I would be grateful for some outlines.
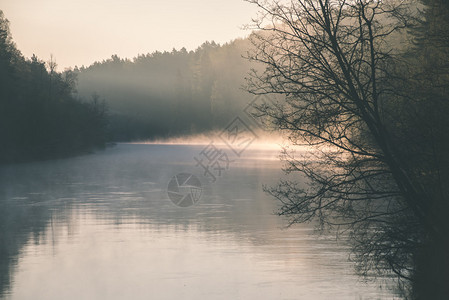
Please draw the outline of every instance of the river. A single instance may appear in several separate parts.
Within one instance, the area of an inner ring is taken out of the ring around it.
[[[206,145],[119,144],[92,154],[66,159],[11,165],[0,167],[0,299],[9,299],[198,299],[393,299],[394,295],[391,290],[379,287],[379,282],[364,282],[355,274],[353,262],[349,261],[349,249],[344,239],[338,241],[333,234],[315,235],[312,224],[301,224],[286,229],[286,220],[275,214],[278,203],[262,191],[262,185],[274,185],[282,175],[277,149],[249,148],[240,157],[232,160],[213,182],[195,160]],[[170,200],[167,193],[168,182],[179,173],[192,174],[201,182],[199,202],[189,207],[179,207]]]

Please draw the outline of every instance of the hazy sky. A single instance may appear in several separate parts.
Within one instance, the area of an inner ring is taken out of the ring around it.
[[[238,37],[246,36],[248,32],[241,29],[242,25],[250,23],[251,17],[255,17],[256,7],[241,0],[194,0],[188,1],[166,0],[24,0],[0,0],[0,8],[9,20],[13,37],[18,47],[27,58],[34,54],[47,61],[52,53],[55,58],[60,72],[66,67],[89,65],[94,61],[108,58],[113,54],[131,58],[139,54],[162,50],[179,49],[185,47],[191,51],[208,39],[223,43]]]

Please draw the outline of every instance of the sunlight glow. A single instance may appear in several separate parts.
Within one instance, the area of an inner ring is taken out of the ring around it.
[[[248,34],[241,29],[255,13],[255,7],[241,0],[229,0],[159,1],[151,0],[147,1],[137,0],[126,1],[114,0],[81,0],[77,1],[59,0],[30,1],[26,0],[4,0],[1,8],[10,22],[12,35],[18,47],[27,58],[34,54],[47,61],[52,53],[55,57],[61,72],[64,68],[84,65],[87,66],[94,62],[109,58],[115,53],[120,57],[132,58],[138,55],[159,51],[170,51],[174,48],[179,49],[184,47],[192,51],[204,42],[213,40],[219,43],[225,43],[239,37],[243,37]]]

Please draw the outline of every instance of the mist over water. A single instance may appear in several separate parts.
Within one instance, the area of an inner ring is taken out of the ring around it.
[[[131,144],[144,144],[167,145],[207,145],[211,143],[226,148],[226,144],[221,136],[227,130],[223,129],[221,130],[212,130],[204,133],[186,135],[175,137],[161,138],[138,140],[128,143]],[[251,142],[248,148],[251,149],[266,149],[279,150],[288,145],[286,139],[282,136],[280,132],[272,132],[266,131],[256,128],[254,132],[256,136]],[[242,153],[244,157],[246,153]]]
[[[249,148],[214,182],[204,176],[203,170],[196,165],[194,158],[206,145],[117,144],[103,152],[67,159],[0,167],[0,199],[1,225],[0,285],[2,299],[178,299],[392,299],[394,295],[387,289],[379,289],[378,284],[361,282],[354,272],[352,263],[348,261],[348,246],[343,239],[337,242],[333,235],[313,236],[313,224],[306,224],[285,229],[286,221],[275,215],[277,203],[262,191],[262,184],[273,185],[282,175],[277,149]],[[202,197],[196,205],[184,208],[174,205],[167,196],[167,184],[173,176],[183,172],[192,173],[200,179],[203,190]]]

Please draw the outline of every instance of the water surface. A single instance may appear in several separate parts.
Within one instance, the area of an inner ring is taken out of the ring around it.
[[[313,225],[307,224],[285,229],[285,220],[274,214],[277,203],[262,191],[262,184],[272,185],[282,176],[276,150],[249,149],[231,164],[214,183],[209,182],[193,159],[205,146],[133,144],[121,144],[94,154],[68,159],[0,167],[0,299],[247,299],[393,299],[391,290],[379,288],[379,282],[364,283],[355,275],[353,265],[348,259],[348,248],[344,241],[336,241],[332,235],[313,236]],[[198,204],[187,208],[179,208],[169,200],[166,190],[171,177],[181,172],[194,173],[203,183],[203,195]]]

